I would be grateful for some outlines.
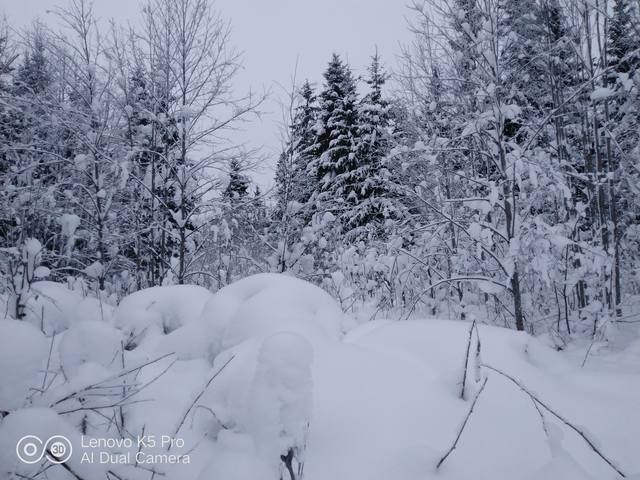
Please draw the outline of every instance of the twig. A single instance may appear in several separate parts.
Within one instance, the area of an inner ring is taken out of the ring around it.
[[[546,420],[542,411],[535,400],[534,399],[530,397],[531,400],[540,417],[543,430],[548,439],[550,439],[550,434]]]
[[[467,423],[473,411],[477,401],[480,395],[483,391],[488,381],[488,376],[484,381],[481,387],[475,396],[468,412],[458,432],[455,440],[449,449],[443,457],[439,461],[436,466],[436,469],[439,469],[442,464],[453,451],[454,451]]]
[[[136,404],[143,403],[152,402],[154,399],[144,399],[142,400],[137,400],[125,403],[123,403],[120,401],[110,404],[104,405],[99,405],[78,407],[73,409],[57,412],[61,415],[73,413],[80,411],[93,411],[105,409],[114,408],[122,406],[128,406]]]
[[[461,389],[460,394],[460,398],[464,400],[465,389],[468,369],[469,357],[471,342],[473,334],[473,331],[476,325],[476,321],[474,320],[471,325],[468,336],[468,341],[466,351],[464,369]]]
[[[583,432],[562,416],[541,400],[517,380],[508,374],[496,368],[486,364],[481,365],[505,377],[515,384],[535,402],[544,408],[550,413],[580,436],[594,452],[622,477],[626,479],[626,475],[595,446],[594,442],[589,439],[584,432]]]
[[[223,429],[228,430],[229,430],[229,426],[225,425],[219,418],[211,408],[203,405],[197,405],[196,408],[201,408],[208,412],[212,415],[214,419]]]
[[[97,387],[104,383],[121,377],[152,364],[172,355],[175,353],[169,353],[162,356],[144,363],[138,366],[127,369],[110,376],[98,382],[91,384],[73,392],[68,394],[67,395],[51,404],[50,407],[52,407],[72,398],[77,395],[83,392]]]
[[[584,368],[591,350],[594,345],[595,341],[595,337],[590,343],[590,344],[586,352],[583,360],[581,366],[581,368]]]
[[[182,416],[180,421],[177,426],[173,434],[173,438],[176,438],[186,419],[190,412],[194,407],[198,401],[206,391],[215,378],[222,372],[235,357],[235,355],[232,355],[212,376],[207,382],[198,394],[191,403]],[[167,450],[170,449],[173,442],[171,442]]]
[[[72,470],[72,468],[65,462],[57,464],[59,465],[69,472],[76,480],[85,480]],[[47,449],[47,453],[52,457],[56,459],[60,459],[52,453],[49,449]]]
[[[286,455],[280,455],[281,460],[285,466],[289,474],[290,478],[290,480],[296,480],[296,477],[293,468],[292,464],[294,457],[294,453],[293,448],[289,448],[289,449]]]
[[[114,472],[112,471],[114,470],[108,470],[106,473],[109,480],[112,480],[109,478],[109,474],[110,475],[116,478],[116,480],[123,480],[122,477],[121,477]]]
[[[123,429],[125,426],[125,420],[124,411],[122,405],[119,408],[120,425]],[[121,339],[120,346],[121,344],[121,367],[122,369],[126,368],[125,362],[124,351],[124,343]],[[122,395],[123,401],[126,396],[127,390],[126,378],[122,384]],[[102,310],[102,303],[101,308]]]
[[[53,334],[53,336],[52,334],[50,345],[47,362],[46,367],[44,372],[44,376],[42,384],[42,391],[44,392],[51,362],[53,346],[55,341],[56,335],[55,330]]]

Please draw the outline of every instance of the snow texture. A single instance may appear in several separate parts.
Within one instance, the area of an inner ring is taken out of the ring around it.
[[[42,369],[44,368],[48,350],[48,343],[44,335],[37,329],[28,323],[14,320],[0,320],[0,411],[9,411],[21,407],[32,393],[31,388],[37,386],[42,380]]]
[[[191,452],[190,464],[157,467],[166,479],[197,480],[225,479],[266,480],[289,477],[281,457],[293,451],[293,468],[303,467],[305,480],[347,479],[386,480],[393,478],[508,480],[618,479],[615,472],[571,429],[542,406],[539,413],[530,397],[511,381],[488,367],[507,373],[591,439],[615,465],[629,475],[640,473],[635,441],[640,425],[637,409],[640,398],[640,334],[632,323],[625,332],[611,331],[611,346],[594,348],[588,362],[580,368],[587,345],[577,343],[562,353],[547,345],[550,339],[481,324],[469,335],[471,323],[439,320],[371,321],[341,335],[343,315],[330,296],[316,287],[285,276],[260,275],[235,283],[213,295],[197,287],[165,287],[143,291],[123,299],[115,314],[115,327],[98,316],[78,322],[49,340],[28,321],[0,321],[0,410],[9,412],[0,422],[0,478],[35,474],[40,465],[22,465],[15,456],[15,443],[20,436],[65,434],[79,451],[81,430],[90,438],[121,437],[113,422],[104,419],[119,415],[117,408],[94,411],[90,407],[121,400],[123,387],[134,393],[123,408],[127,431],[184,438],[185,448],[171,448],[171,453]],[[439,469],[435,467],[452,443],[483,380],[488,379],[456,447]],[[105,466],[82,464],[76,456],[67,463],[83,479],[105,478]],[[139,335],[145,327],[154,333],[133,349],[122,349],[122,343],[133,332]],[[78,297],[64,287],[46,284],[52,302]],[[124,467],[112,471],[135,480],[149,477],[146,470]],[[52,372],[61,367],[64,375],[48,376],[46,392],[40,393],[46,363]],[[94,397],[76,392],[89,392],[94,384],[110,386]],[[50,479],[66,478],[62,467],[50,468]],[[464,399],[461,395],[467,346],[469,353]],[[146,448],[145,453],[167,453],[167,447]]]

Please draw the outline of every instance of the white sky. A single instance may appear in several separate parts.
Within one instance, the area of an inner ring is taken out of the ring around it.
[[[263,187],[272,183],[272,168],[279,151],[280,99],[283,91],[278,85],[290,86],[295,65],[298,60],[298,81],[308,78],[320,85],[321,77],[332,52],[336,51],[349,61],[356,74],[363,74],[376,45],[387,67],[393,67],[400,43],[407,41],[409,36],[404,18],[407,13],[406,0],[217,0],[214,4],[224,17],[232,22],[232,42],[243,53],[244,67],[236,82],[238,91],[271,89],[272,96],[262,109],[265,113],[262,119],[245,125],[245,131],[235,134],[252,147],[263,146],[263,151],[271,160],[264,170],[256,174],[256,179]],[[67,0],[0,0],[0,12],[4,12],[13,26],[21,27],[38,17],[47,22],[46,10],[58,5],[65,5]],[[94,9],[98,17],[104,20],[114,17],[117,21],[131,21],[137,17],[142,0],[94,0]]]

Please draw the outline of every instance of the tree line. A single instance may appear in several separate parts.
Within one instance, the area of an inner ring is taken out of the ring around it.
[[[82,278],[96,289],[117,295],[148,286],[172,283],[199,283],[215,289],[255,272],[287,272],[324,286],[340,300],[344,309],[369,309],[370,318],[387,311],[404,318],[416,313],[467,319],[485,319],[522,330],[552,331],[560,343],[571,332],[595,333],[622,313],[626,297],[639,292],[640,154],[640,5],[632,0],[419,0],[410,5],[412,41],[403,47],[397,67],[390,74],[376,52],[363,78],[356,77],[347,62],[334,53],[318,86],[307,80],[290,91],[285,132],[272,190],[262,192],[250,182],[251,153],[227,140],[225,132],[257,109],[261,96],[233,97],[233,78],[241,63],[230,43],[228,26],[204,0],[153,0],[143,8],[141,27],[136,30],[114,26],[103,37],[86,3],[76,0],[64,14],[66,33],[55,32],[40,25],[29,31],[17,52],[8,32],[0,39],[0,111],[3,271],[7,286],[17,299],[35,278]]]

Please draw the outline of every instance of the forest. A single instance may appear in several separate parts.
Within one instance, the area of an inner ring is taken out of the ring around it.
[[[17,318],[30,283],[39,278],[85,283],[88,289],[117,296],[154,285],[193,283],[216,289],[254,272],[289,272],[330,289],[347,308],[365,302],[407,314],[416,308],[463,318],[479,314],[519,329],[589,330],[618,312],[626,295],[637,292],[639,160],[638,141],[638,7],[629,0],[617,0],[610,6],[577,2],[457,1],[412,5],[413,41],[403,49],[391,89],[381,59],[374,54],[366,79],[358,80],[338,54],[328,61],[320,87],[305,82],[290,93],[288,133],[275,172],[275,187],[264,193],[251,184],[248,170],[255,157],[225,139],[225,131],[260,107],[261,97],[233,95],[233,79],[241,60],[231,44],[229,25],[204,1],[157,0],[142,8],[142,33],[114,25],[101,32],[87,3],[79,0],[58,12],[66,27],[58,32],[36,23],[17,41],[6,24],[1,39],[2,267],[5,290],[11,291]]]
[[[454,318],[483,318],[521,330],[590,331],[619,313],[627,295],[638,293],[639,149],[638,5],[631,0],[597,3],[551,0],[539,2],[458,0],[412,4],[409,17],[413,40],[403,47],[392,75],[374,53],[366,76],[357,79],[345,61],[335,54],[324,70],[322,84],[295,84],[284,104],[288,121],[273,186],[264,192],[251,181],[251,169],[261,157],[230,141],[227,132],[261,107],[261,95],[234,93],[233,82],[242,60],[233,47],[230,27],[205,0],[155,0],[142,7],[139,30],[113,24],[100,29],[87,2],[77,0],[57,12],[64,27],[56,31],[38,22],[18,36],[6,23],[0,41],[1,234],[3,291],[12,293],[11,313],[19,319],[30,284],[38,279],[80,283],[97,294],[116,298],[148,286],[189,283],[216,289],[256,272],[288,272],[329,289],[347,310],[365,304],[406,317],[416,310]]]
[[[579,480],[638,478],[640,307],[640,2],[636,0],[414,0],[404,8],[410,40],[399,45],[396,54],[382,56],[373,44],[367,71],[359,72],[337,51],[316,67],[317,79],[302,79],[293,68],[289,87],[263,93],[238,87],[244,56],[234,45],[233,24],[208,0],[139,0],[139,15],[126,23],[98,19],[89,0],[71,0],[25,28],[0,22],[0,480],[304,480],[474,479]],[[238,135],[276,96],[283,108],[275,158]],[[272,171],[266,184],[256,172]]]

